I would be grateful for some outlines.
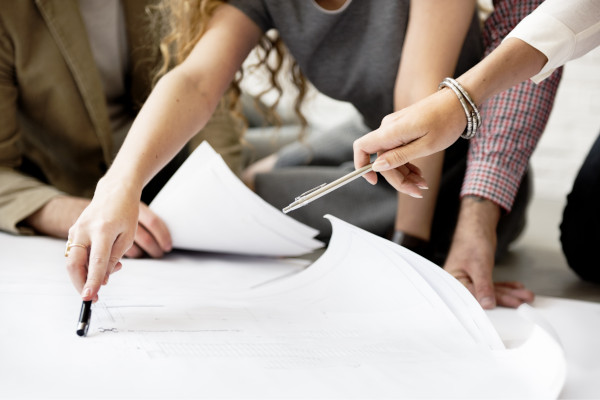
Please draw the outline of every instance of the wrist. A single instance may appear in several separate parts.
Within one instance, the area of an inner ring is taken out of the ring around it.
[[[490,200],[479,196],[468,195],[462,198],[456,230],[456,235],[477,235],[489,238],[496,238],[496,230],[500,217],[501,211],[500,206]]]
[[[482,123],[481,115],[476,104],[471,97],[468,92],[459,82],[452,78],[446,77],[439,85],[438,90],[445,88],[450,89],[457,97],[464,111],[467,122],[467,126],[461,135],[462,138],[467,139],[473,138]]]
[[[94,197],[105,194],[111,196],[117,193],[120,196],[127,196],[125,197],[140,199],[144,183],[134,176],[130,176],[123,174],[119,174],[113,173],[109,170],[105,176],[98,181],[94,195]]]
[[[61,195],[51,199],[38,210],[23,220],[26,225],[32,228],[37,232],[45,235],[63,238],[67,238],[69,229],[75,222],[81,213],[89,203],[89,199]]]
[[[546,56],[538,50],[519,39],[513,38],[508,38],[480,62],[457,79],[471,95],[476,104],[481,104],[491,97],[524,81],[537,74],[547,61]]]
[[[436,116],[440,121],[444,121],[445,128],[457,133],[455,139],[459,138],[461,133],[467,128],[467,121],[463,107],[453,91],[449,89],[437,91],[433,96],[440,96],[440,101],[432,106],[430,106],[438,110]]]

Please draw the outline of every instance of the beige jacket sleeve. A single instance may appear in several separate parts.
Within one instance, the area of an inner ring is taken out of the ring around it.
[[[5,32],[0,20],[0,230],[16,233],[31,233],[29,229],[18,226],[18,223],[41,207],[53,197],[59,195],[60,191],[33,178],[22,173],[18,169],[23,161],[19,144],[20,131],[18,120],[18,94],[13,56],[14,52],[10,41]]]

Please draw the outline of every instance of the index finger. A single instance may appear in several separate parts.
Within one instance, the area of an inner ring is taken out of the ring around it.
[[[101,235],[92,240],[88,263],[87,277],[81,294],[84,301],[95,299],[107,273],[109,265],[113,245],[116,240],[110,237],[111,236]]]
[[[67,258],[66,265],[69,276],[73,284],[78,292],[81,293],[87,277],[87,271],[89,255],[87,246],[86,248],[74,247],[65,255]]]

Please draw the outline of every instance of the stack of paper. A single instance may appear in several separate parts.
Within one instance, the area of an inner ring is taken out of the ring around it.
[[[165,221],[171,233],[174,247],[182,249],[255,255],[282,256],[295,256],[305,254],[322,247],[324,244],[314,238],[319,232],[285,215],[267,203],[245,186],[231,171],[222,159],[207,142],[203,142],[188,158],[151,203],[150,208]]]

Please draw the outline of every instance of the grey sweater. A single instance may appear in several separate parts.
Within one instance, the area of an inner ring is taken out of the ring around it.
[[[410,0],[348,0],[340,10],[328,11],[321,8],[313,0],[229,0],[230,4],[241,10],[263,30],[276,29],[304,74],[319,91],[335,99],[352,103],[362,115],[367,126],[373,129],[378,127],[383,117],[393,111],[393,94],[408,18]],[[475,18],[467,39],[469,46],[478,46],[480,40],[477,22]],[[471,66],[475,59],[468,62]]]

